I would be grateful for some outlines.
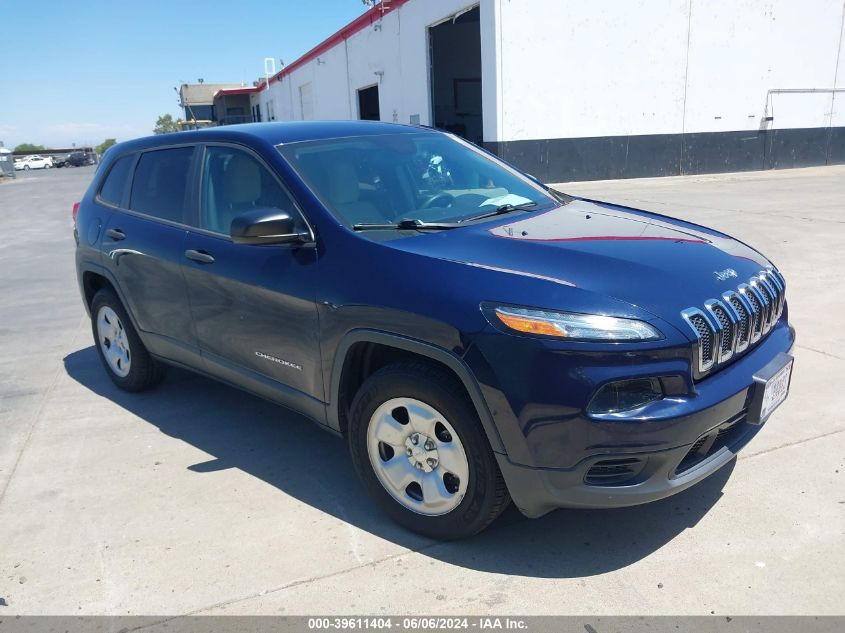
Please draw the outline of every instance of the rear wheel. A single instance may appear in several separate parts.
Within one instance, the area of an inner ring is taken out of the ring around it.
[[[142,391],[153,387],[162,380],[164,373],[164,366],[151,357],[141,341],[121,303],[113,291],[104,288],[97,292],[91,304],[92,328],[98,354],[111,380],[120,388],[131,392]]]
[[[364,486],[389,516],[402,525],[424,535],[440,539],[462,538],[480,532],[506,508],[510,500],[507,490],[474,408],[460,385],[450,374],[426,362],[405,361],[392,364],[378,371],[365,382],[354,399],[348,432],[354,466]]]

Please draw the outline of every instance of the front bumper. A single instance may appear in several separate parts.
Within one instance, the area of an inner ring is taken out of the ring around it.
[[[748,423],[743,413],[736,418],[725,422],[710,430],[692,444],[655,452],[606,455],[587,459],[571,470],[532,468],[513,464],[503,455],[497,455],[498,462],[515,504],[527,517],[538,517],[558,508],[610,508],[638,505],[667,497],[682,491],[704,479],[731,461],[762,427]],[[592,485],[587,481],[597,477],[591,473],[602,472],[608,474],[604,481],[610,481],[612,485]],[[613,477],[627,477],[622,485],[613,485]],[[704,453],[699,450],[711,437],[713,442]]]
[[[675,494],[704,479],[732,460],[763,426],[755,421],[764,385],[755,380],[772,360],[791,350],[794,340],[794,330],[783,322],[756,351],[698,385],[693,396],[677,403],[667,417],[615,423],[599,420],[589,422],[602,429],[601,441],[580,442],[580,454],[572,466],[519,463],[512,455],[497,455],[498,463],[515,503],[526,516],[536,517],[560,507],[591,508],[609,508],[642,504]],[[545,426],[545,446],[556,445],[558,455],[571,454],[573,441],[580,435],[568,433],[567,422],[558,418],[555,423]],[[568,421],[578,420],[580,425],[589,421],[574,415]],[[569,451],[562,448],[567,439]]]

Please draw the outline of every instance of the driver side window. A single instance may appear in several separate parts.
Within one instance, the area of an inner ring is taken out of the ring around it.
[[[202,197],[200,212],[200,228],[229,236],[232,219],[250,210],[273,208],[289,212],[294,218],[298,215],[294,202],[265,167],[251,155],[237,148],[217,146],[208,146],[203,166]]]

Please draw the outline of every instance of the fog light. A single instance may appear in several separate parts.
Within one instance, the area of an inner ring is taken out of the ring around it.
[[[663,397],[663,393],[660,382],[657,378],[638,378],[613,382],[606,384],[598,391],[589,404],[587,411],[592,414],[600,414],[621,412],[638,408]]]

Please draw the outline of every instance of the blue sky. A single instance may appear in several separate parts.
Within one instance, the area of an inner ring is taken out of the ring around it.
[[[122,140],[150,133],[157,117],[164,113],[179,114],[178,97],[172,87],[201,78],[210,83],[251,82],[263,74],[264,57],[282,58],[289,63],[366,10],[362,0],[226,0],[0,0],[0,139],[8,148],[26,142],[55,146],[97,144],[109,136]]]

